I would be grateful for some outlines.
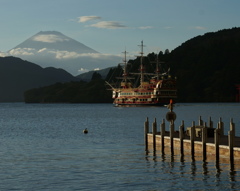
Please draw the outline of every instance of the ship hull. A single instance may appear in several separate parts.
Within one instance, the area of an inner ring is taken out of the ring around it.
[[[175,103],[175,100],[173,99],[164,99],[164,101],[158,102],[140,102],[138,103],[134,102],[136,103],[131,102],[127,102],[123,103],[124,102],[116,102],[115,100],[113,104],[117,107],[136,107],[141,106],[139,107],[144,106],[164,106],[168,104],[169,104],[170,100],[173,100],[173,103]]]
[[[146,107],[153,106],[157,106],[155,107],[163,106],[167,105],[167,103],[163,104],[165,103],[146,103],[144,104],[140,103],[142,104],[138,103],[140,104],[128,103],[124,104],[120,103],[122,104],[115,104],[116,107],[141,107],[148,106]]]

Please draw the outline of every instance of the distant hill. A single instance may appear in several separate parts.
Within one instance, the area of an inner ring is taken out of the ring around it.
[[[99,80],[93,80],[89,82],[84,82],[82,81],[78,82],[74,82],[58,83],[48,86],[39,88],[31,89],[25,92],[25,102],[28,103],[111,103],[112,101],[111,96],[111,92],[107,90],[105,85],[105,81],[101,79],[97,79]]]
[[[24,92],[29,89],[45,86],[56,83],[57,82],[61,82],[76,81],[77,79],[67,72],[62,69],[58,69],[50,67],[44,69],[37,65],[27,61],[25,61],[19,58],[13,57],[0,57],[0,102],[19,102],[24,101]]]
[[[106,68],[101,70],[91,71],[81,74],[75,77],[78,78],[80,80],[88,82],[91,81],[93,74],[94,73],[96,72],[101,75],[102,79],[105,79],[107,76],[111,68],[114,68],[112,67],[108,67],[110,68]]]
[[[180,102],[230,102],[235,101],[236,93],[235,85],[240,83],[240,28],[234,28],[230,29],[226,29],[215,32],[207,33],[201,36],[198,36],[187,41],[175,49],[170,54],[162,56],[162,59],[171,65],[171,73],[178,78],[178,96]]]
[[[61,68],[65,70],[75,76],[88,71],[102,69],[109,67],[115,66],[121,59],[120,57],[115,55],[103,54],[86,45],[71,38],[59,32],[55,31],[41,31],[21,43],[10,50],[6,54],[7,56],[11,56],[18,57],[24,60],[27,60],[36,64],[44,68],[47,67]]]

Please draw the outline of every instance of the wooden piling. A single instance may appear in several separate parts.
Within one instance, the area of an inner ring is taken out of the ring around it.
[[[164,149],[165,145],[164,144],[165,130],[165,120],[163,119],[161,126],[161,149],[162,153],[164,153]]]
[[[224,135],[224,122],[223,124],[222,119],[220,116],[219,121],[217,127],[219,130],[220,137]]]
[[[192,126],[190,132],[190,137],[191,149],[191,153],[193,159],[194,157],[194,147],[195,133],[195,123],[193,120]]]
[[[145,151],[148,151],[148,137],[149,129],[149,125],[148,116],[144,124],[144,133],[145,147]]]
[[[174,154],[174,144],[173,140],[174,136],[174,124],[173,119],[170,123],[170,141],[171,153]]]
[[[184,121],[182,121],[182,123],[179,127],[179,131],[180,145],[180,152],[183,157],[184,154],[184,146],[183,142],[184,136]]]
[[[202,136],[201,134],[202,138],[202,153],[203,155],[202,154],[203,160],[204,162],[206,159],[206,149],[207,135],[207,131],[206,122],[205,122],[203,127],[202,130]]]
[[[214,138],[215,148],[215,152],[216,162],[220,161],[219,160],[219,142],[220,132],[219,134],[220,130],[221,129],[216,128],[214,131]]]
[[[229,130],[228,135],[229,151],[229,159],[231,164],[235,163],[234,162],[234,153],[233,149],[234,145],[235,131],[235,123],[234,125],[232,118],[230,121],[230,132]]]
[[[156,126],[157,128],[156,117],[153,123],[152,122],[152,127],[153,141],[153,150],[155,153],[156,149],[156,129],[157,131]]]
[[[229,130],[231,131],[228,131],[228,137],[229,151],[229,160],[232,165],[234,161],[233,148],[233,131]]]
[[[199,126],[203,126],[203,121],[200,115],[199,120]]]
[[[235,136],[235,123],[233,123],[233,119],[231,117],[230,122],[230,130],[233,131],[233,135]]]
[[[209,127],[212,128],[213,128],[213,120],[212,122],[211,117],[209,117]]]

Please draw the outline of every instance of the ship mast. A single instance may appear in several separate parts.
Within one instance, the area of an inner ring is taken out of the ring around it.
[[[144,44],[143,46],[143,41],[141,41],[141,45],[139,45],[141,48],[140,56],[141,54],[140,61],[140,84],[141,88],[144,81],[144,73],[143,58],[143,54],[144,54],[143,50]]]
[[[160,73],[159,66],[159,62],[158,53],[157,56],[157,60],[156,67],[157,81],[159,81]]]
[[[159,56],[157,53],[156,60],[153,62],[151,62],[156,64],[156,70],[155,72],[157,79],[158,82],[160,80],[160,76],[164,74],[161,74],[161,63],[165,63],[163,62],[161,62],[159,58]]]
[[[131,87],[131,82],[130,84],[128,80],[131,79],[135,79],[133,78],[128,76],[127,67],[127,63],[126,54],[128,53],[126,50],[122,53],[124,53],[123,63],[120,64],[124,64],[123,68],[123,72],[122,77],[117,77],[117,79],[122,79],[121,83],[121,87],[127,88]]]
[[[127,75],[128,77],[127,70],[127,63],[126,54],[127,54],[126,50],[122,53],[124,53],[124,57],[123,62],[124,65],[123,70],[123,81],[126,85],[127,81]]]

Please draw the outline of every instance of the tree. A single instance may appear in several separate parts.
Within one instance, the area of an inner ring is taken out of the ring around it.
[[[170,53],[169,49],[166,49],[164,54],[167,55]]]
[[[102,79],[101,73],[100,75],[98,72],[94,72],[92,76],[91,80],[95,80]]]

